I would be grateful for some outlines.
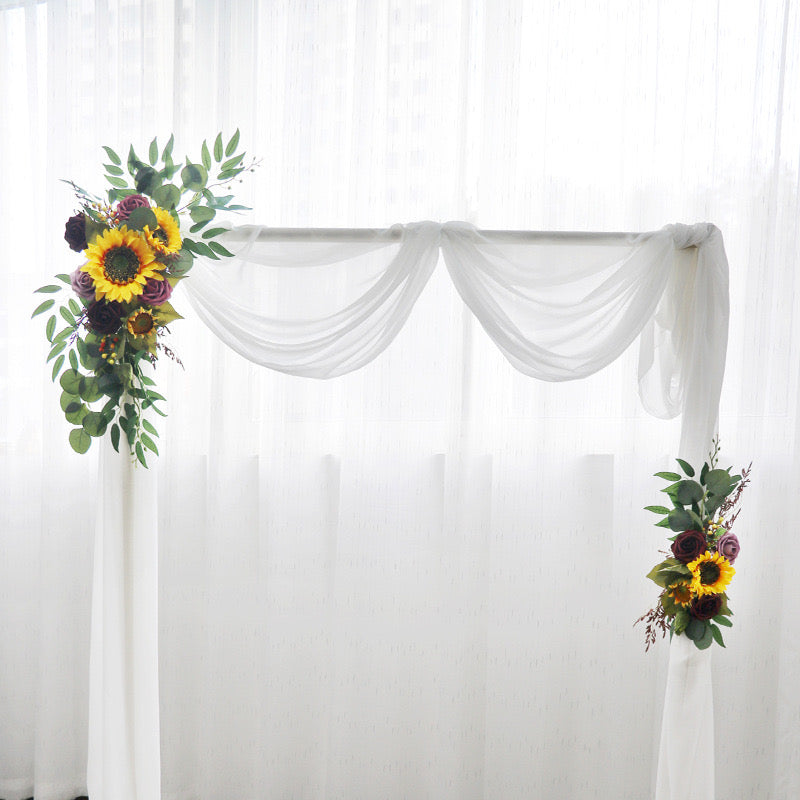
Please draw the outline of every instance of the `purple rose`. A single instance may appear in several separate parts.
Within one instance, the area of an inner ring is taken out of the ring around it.
[[[87,248],[88,244],[86,240],[85,217],[82,212],[70,217],[66,222],[64,237],[71,249],[77,253]]]
[[[139,194],[133,194],[122,199],[117,206],[116,213],[117,219],[121,222],[127,221],[130,214],[137,208],[150,208],[150,202],[147,197]]]
[[[152,306],[159,306],[166,302],[170,297],[172,293],[172,287],[166,278],[160,280],[152,277],[148,279],[140,297],[142,303]]]
[[[738,539],[734,533],[726,533],[717,541],[716,548],[718,553],[727,559],[729,563],[733,564],[740,551],[740,544]]]
[[[722,604],[722,596],[718,594],[711,594],[698,597],[693,600],[690,606],[690,615],[699,620],[706,620],[711,619],[716,616],[720,612]]]
[[[90,299],[95,296],[95,291],[94,282],[91,276],[80,268],[78,268],[70,275],[72,289],[80,298]]]
[[[121,326],[123,311],[122,305],[116,301],[110,301],[101,300],[91,303],[86,310],[88,328],[101,336],[115,333]]]
[[[693,530],[689,530],[679,534],[673,542],[671,547],[674,557],[686,565],[706,551],[707,547],[707,543],[705,535],[701,531]]]

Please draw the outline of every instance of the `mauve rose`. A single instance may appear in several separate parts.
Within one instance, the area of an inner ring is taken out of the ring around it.
[[[160,280],[150,277],[147,281],[140,298],[143,303],[152,306],[157,306],[166,302],[170,297],[172,293],[172,287],[166,278]]]
[[[85,221],[85,217],[83,213],[79,213],[70,217],[66,222],[64,237],[71,249],[77,253],[87,248],[88,244],[86,240]]]
[[[732,564],[733,564],[740,551],[740,544],[738,539],[734,533],[725,533],[717,542],[716,546],[718,553],[724,557]]]
[[[116,210],[116,215],[119,221],[123,222],[127,220],[132,211],[137,208],[150,208],[150,201],[145,196],[138,194],[134,194],[123,198],[119,203]]]
[[[80,297],[87,299],[93,298],[95,295],[94,281],[88,273],[79,268],[71,274],[71,285],[74,292]]]
[[[107,302],[103,300],[92,302],[86,309],[87,321],[90,328],[97,334],[104,335],[115,333],[120,328],[123,311],[122,305],[116,301]]]
[[[679,534],[673,542],[671,547],[674,557],[683,563],[687,564],[706,551],[707,547],[706,537],[701,531],[693,530],[689,530]]]
[[[722,599],[721,595],[715,594],[710,594],[695,598],[692,602],[689,609],[691,616],[699,620],[706,620],[711,619],[719,613],[722,605]]]

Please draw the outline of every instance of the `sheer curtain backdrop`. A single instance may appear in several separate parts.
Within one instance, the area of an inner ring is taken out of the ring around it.
[[[120,149],[176,134],[177,154],[195,156],[201,140],[236,128],[262,163],[235,191],[254,211],[232,222],[284,226],[386,227],[416,220],[464,220],[484,229],[650,231],[672,222],[711,221],[722,230],[731,267],[731,328],[720,420],[725,466],[754,463],[754,480],[736,528],[743,546],[730,596],[736,625],[713,656],[717,797],[791,799],[800,796],[800,644],[794,499],[800,473],[797,263],[800,139],[800,5],[793,0],[747,4],[675,2],[534,4],[520,0],[273,2],[205,0],[0,0],[0,264],[6,287],[0,298],[0,798],[63,800],[85,793],[94,523],[101,502],[98,447],[82,458],[71,452],[49,372],[41,319],[30,321],[34,288],[79,264],[60,238],[75,201],[61,177],[100,191],[104,143]],[[214,798],[647,798],[653,791],[668,649],[665,642],[646,655],[636,620],[657,594],[644,578],[664,538],[642,506],[656,501],[657,472],[677,453],[680,422],[652,419],[636,397],[636,347],[589,379],[549,384],[516,372],[468,312],[439,262],[398,337],[379,358],[359,371],[324,381],[289,376],[251,364],[213,337],[179,287],[174,303],[187,318],[171,327],[171,344],[186,368],[160,361],[155,376],[168,401],[153,488],[138,498],[157,520],[158,572],[161,790],[165,800]],[[311,274],[303,297],[271,297],[277,311],[325,302]],[[355,289],[342,278],[340,297]]]

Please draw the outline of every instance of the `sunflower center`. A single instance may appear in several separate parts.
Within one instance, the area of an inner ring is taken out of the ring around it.
[[[127,246],[118,246],[107,251],[104,258],[104,273],[108,280],[115,283],[124,285],[129,283],[139,274],[140,262],[137,253]]]
[[[153,232],[152,237],[164,245],[168,244],[169,239],[167,233],[163,229],[159,227]]]
[[[128,327],[131,333],[141,336],[150,333],[154,326],[154,321],[152,316],[145,312],[140,312],[128,321]]]
[[[705,585],[709,585],[715,583],[720,576],[720,568],[715,562],[705,562],[699,566],[700,578],[700,582]]]

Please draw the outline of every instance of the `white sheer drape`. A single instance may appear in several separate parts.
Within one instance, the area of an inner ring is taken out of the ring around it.
[[[0,217],[11,234],[1,238],[0,486],[0,797],[65,799],[86,790],[90,615],[99,461],[70,453],[38,321],[29,322],[31,290],[74,265],[59,229],[74,204],[61,176],[100,189],[100,144],[142,146],[173,131],[188,156],[198,140],[236,127],[263,164],[237,192],[258,214],[241,220],[280,226],[387,226],[399,221],[463,219],[482,229],[654,231],[670,220],[712,220],[723,231],[731,267],[732,326],[720,424],[727,464],[754,462],[756,480],[737,526],[744,545],[730,599],[736,615],[727,650],[713,652],[717,796],[795,798],[799,793],[797,558],[793,500],[798,482],[798,117],[800,18],[795,0],[747,5],[650,2],[628,4],[381,0],[376,3],[26,0],[0,3]],[[441,268],[434,271],[392,346],[359,371],[323,383],[256,368],[214,340],[180,291],[175,301],[187,317],[170,335],[187,370],[160,363],[155,377],[169,399],[153,501],[158,520],[162,797],[189,797],[646,797],[653,791],[668,647],[643,655],[640,632],[629,625],[655,598],[643,577],[664,539],[641,506],[654,501],[652,475],[677,450],[679,423],[650,419],[632,390],[639,366],[633,350],[585,381],[546,384],[517,373],[479,327]],[[686,305],[666,310],[651,336],[664,357],[690,344],[670,341],[663,330]],[[323,304],[309,272],[308,297],[290,300]],[[661,392],[670,368],[647,373]]]
[[[238,257],[219,265],[202,260],[185,288],[200,317],[221,340],[249,361],[296,376],[333,378],[363,367],[388,347],[402,328],[442,253],[454,285],[477,320],[512,365],[525,374],[546,381],[579,380],[614,362],[641,334],[639,353],[640,394],[645,407],[664,419],[683,413],[683,432],[678,453],[693,461],[704,458],[717,431],[718,408],[727,348],[728,318],[728,267],[720,231],[711,224],[671,225],[658,232],[636,235],[481,232],[466,222],[423,222],[381,230],[329,235],[342,241],[318,241],[325,232],[295,230],[288,233],[255,227],[233,230],[226,242]]]

